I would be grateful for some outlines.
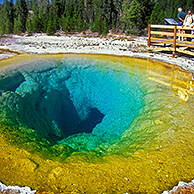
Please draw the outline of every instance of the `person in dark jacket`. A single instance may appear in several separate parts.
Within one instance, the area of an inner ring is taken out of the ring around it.
[[[182,26],[184,22],[186,15],[185,11],[184,13],[182,9],[183,8],[178,8],[178,13],[177,17],[179,21],[178,24],[178,26]],[[184,31],[180,29],[178,30],[179,34],[184,34]],[[177,40],[183,40],[183,37],[181,36],[177,38],[179,39]]]
[[[186,17],[186,13],[184,12],[183,12],[182,8],[178,8],[178,15],[177,16],[179,21],[178,26],[182,26],[185,18]]]

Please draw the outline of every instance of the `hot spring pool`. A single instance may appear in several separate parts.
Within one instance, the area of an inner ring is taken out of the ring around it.
[[[0,80],[0,150],[1,154],[0,161],[0,181],[7,184],[23,186],[27,185],[37,190],[59,193],[159,193],[170,188],[179,181],[189,181],[194,178],[194,125],[192,119],[194,115],[194,82],[192,74],[172,65],[149,60],[123,57],[92,55],[45,55],[40,56],[30,55],[20,56],[1,61]]]

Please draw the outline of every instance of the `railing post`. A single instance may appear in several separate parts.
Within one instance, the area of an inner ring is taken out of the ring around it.
[[[177,30],[177,26],[175,24],[174,30],[174,34],[173,47],[173,59],[175,57],[176,51],[176,40]]]
[[[149,24],[148,27],[148,50],[150,48],[151,40],[151,24]]]

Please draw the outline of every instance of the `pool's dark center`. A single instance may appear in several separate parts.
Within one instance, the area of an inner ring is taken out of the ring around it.
[[[104,116],[97,108],[90,108],[88,114],[87,118],[83,120],[81,120],[71,99],[69,98],[69,94],[67,89],[66,88],[62,91],[57,91],[53,90],[48,93],[46,98],[43,96],[40,107],[42,107],[46,114],[47,115],[51,118],[52,122],[52,128],[56,129],[52,132],[55,132],[53,133],[48,134],[50,139],[54,141],[70,136],[74,134],[83,133],[91,133],[93,129],[97,124],[101,122]],[[58,130],[60,134],[56,134]],[[59,128],[57,131],[57,127]]]

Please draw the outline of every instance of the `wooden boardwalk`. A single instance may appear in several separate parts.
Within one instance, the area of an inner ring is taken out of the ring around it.
[[[185,28],[187,27],[182,28],[181,26],[167,25],[149,25],[148,28],[148,50],[170,51],[173,53],[173,57],[175,57],[176,52],[183,53],[189,55],[194,56],[194,43],[193,41],[192,43],[192,38],[194,38],[194,36],[192,33],[194,30],[194,28]],[[185,39],[182,41],[178,40],[177,41],[178,37],[182,37],[180,38]],[[184,40],[190,38],[191,40],[191,41],[186,41]],[[180,30],[184,32],[184,34],[178,32]],[[188,32],[189,30],[190,34],[186,34],[185,31]]]

